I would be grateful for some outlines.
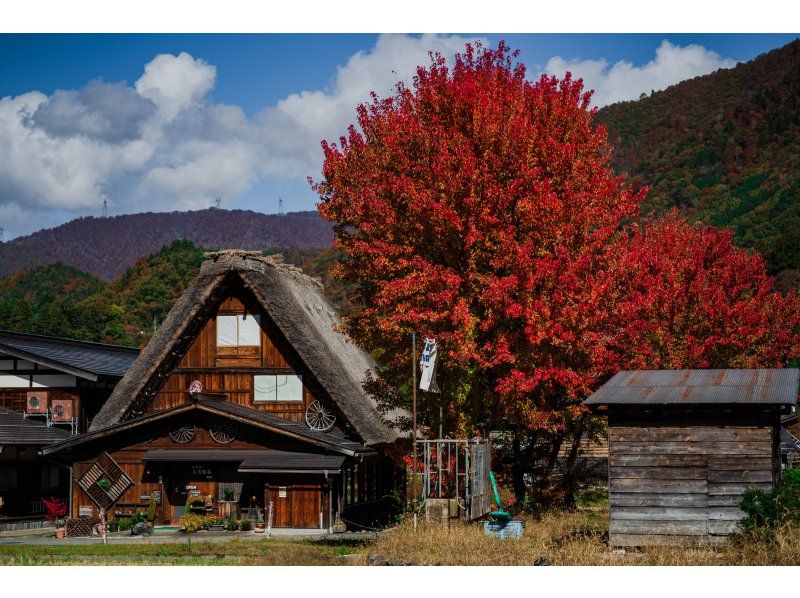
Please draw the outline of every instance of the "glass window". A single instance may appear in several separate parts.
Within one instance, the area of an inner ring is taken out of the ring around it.
[[[277,382],[277,401],[281,402],[286,401],[303,401],[303,391],[301,377],[297,375],[288,374],[286,375],[280,375],[276,376]]]
[[[221,315],[217,317],[217,346],[223,347],[226,346],[238,346],[237,321],[237,317],[230,315]]]
[[[59,485],[59,468],[55,467],[43,466],[41,470],[41,488],[46,489],[57,489]]]
[[[260,346],[260,336],[259,315],[246,314],[242,316],[237,316],[238,328],[238,342],[239,346]]]
[[[281,374],[277,375],[254,375],[254,401],[259,402],[295,402],[303,400],[303,389],[301,376],[293,374]]]
[[[277,401],[277,377],[273,375],[254,375],[254,401]]]
[[[258,315],[248,314],[242,315],[221,315],[217,316],[217,347],[244,346],[260,346],[260,327],[259,323],[260,319]]]
[[[4,467],[0,469],[0,491],[5,492],[12,491],[17,489],[17,469],[13,467],[9,468]]]

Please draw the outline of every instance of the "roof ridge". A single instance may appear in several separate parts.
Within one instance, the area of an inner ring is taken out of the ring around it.
[[[65,343],[87,346],[94,346],[99,348],[122,349],[122,350],[140,352],[139,348],[120,345],[75,339],[64,337],[31,333],[24,333],[7,330],[0,330],[0,338],[4,335],[10,335],[25,338],[29,338],[43,340],[53,340]]]

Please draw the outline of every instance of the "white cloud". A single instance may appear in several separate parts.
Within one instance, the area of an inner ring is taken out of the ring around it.
[[[216,77],[216,68],[202,60],[195,59],[186,52],[182,52],[177,56],[166,54],[159,55],[146,65],[144,73],[135,84],[136,92],[141,96],[151,100],[158,106],[160,115],[163,120],[168,121],[175,117],[180,111],[190,106],[200,104],[208,93],[213,89]]]
[[[658,91],[683,80],[710,73],[721,68],[731,68],[737,63],[697,44],[678,46],[664,39],[657,49],[655,58],[643,65],[637,66],[625,60],[610,64],[604,59],[592,60],[567,60],[559,56],[552,57],[546,64],[545,72],[561,77],[569,70],[575,78],[580,77],[584,79],[585,87],[594,90],[593,104],[603,106],[611,103],[639,98],[641,93],[648,93],[652,90]]]
[[[0,99],[0,215],[5,215],[6,238],[39,229],[45,219],[31,217],[32,213],[74,215],[95,211],[107,196],[114,212],[204,208],[219,196],[231,200],[245,195],[260,178],[293,179],[319,175],[322,155],[320,140],[336,140],[355,119],[357,104],[369,99],[370,90],[386,96],[400,79],[409,83],[417,66],[429,64],[428,51],[439,51],[449,57],[464,48],[467,38],[426,34],[422,36],[382,35],[370,51],[354,54],[337,72],[327,89],[294,93],[250,118],[237,106],[214,103],[209,97],[216,80],[216,67],[186,53],[158,55],[144,67],[144,72],[134,85],[93,81],[78,90],[59,90],[50,96],[36,92]]]
[[[421,36],[381,35],[372,49],[354,54],[339,68],[325,89],[297,91],[250,117],[239,106],[216,103],[210,98],[216,81],[216,67],[185,53],[156,55],[134,85],[93,81],[78,90],[59,90],[49,96],[36,91],[0,100],[0,215],[8,237],[34,231],[54,219],[97,212],[106,196],[113,212],[206,208],[218,195],[227,202],[244,196],[260,181],[291,182],[319,176],[322,156],[320,140],[336,141],[356,119],[356,105],[368,100],[371,90],[384,97],[390,94],[398,81],[410,83],[418,65],[429,65],[429,51],[438,52],[449,59],[473,38],[427,34]],[[734,64],[699,46],[678,47],[664,40],[652,61],[638,68],[625,61],[610,65],[604,60],[568,62],[556,56],[547,63],[547,71],[562,75],[568,68],[598,91],[594,101],[601,103],[638,97],[639,92],[662,88],[680,80]]]

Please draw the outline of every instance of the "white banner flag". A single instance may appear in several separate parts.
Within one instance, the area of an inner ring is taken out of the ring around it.
[[[421,376],[419,388],[425,391],[439,393],[440,391],[436,382],[436,371],[437,351],[436,340],[432,338],[426,338],[424,347],[420,361]]]

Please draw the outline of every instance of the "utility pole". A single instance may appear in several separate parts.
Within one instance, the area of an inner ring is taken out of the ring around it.
[[[412,473],[412,489],[414,516],[414,522],[416,528],[417,488],[417,475],[416,471],[418,458],[417,451],[417,398],[416,379],[417,373],[416,350],[416,333],[412,331],[412,444],[413,448]]]

